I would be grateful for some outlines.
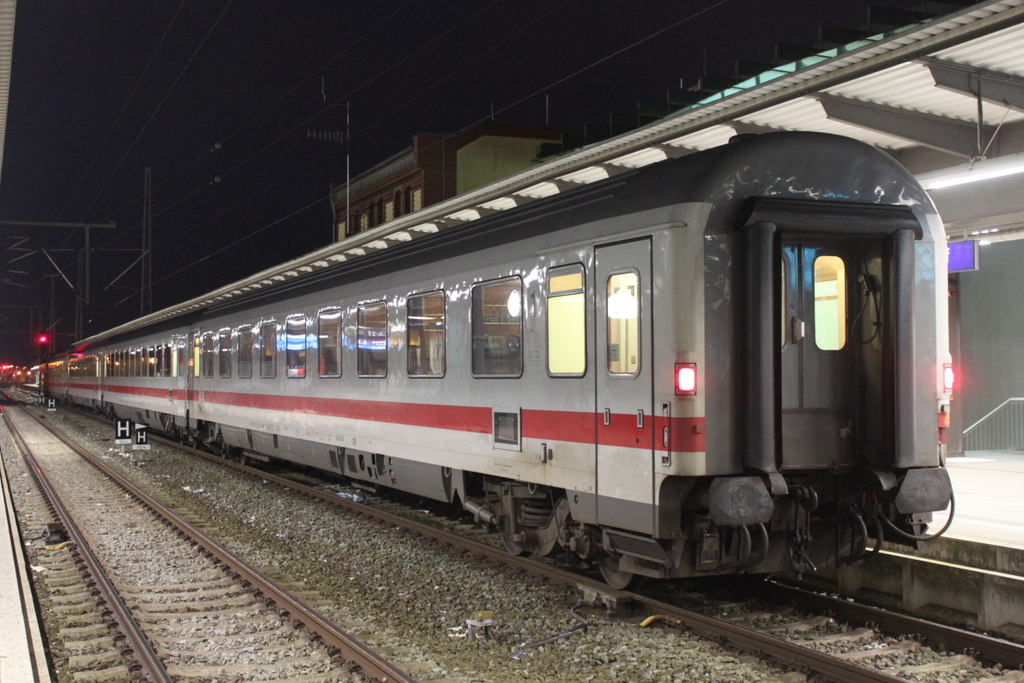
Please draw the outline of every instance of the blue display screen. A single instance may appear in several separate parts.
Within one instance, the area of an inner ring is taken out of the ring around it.
[[[977,241],[973,240],[963,240],[948,243],[948,272],[957,272],[977,270],[980,268],[979,245]]]

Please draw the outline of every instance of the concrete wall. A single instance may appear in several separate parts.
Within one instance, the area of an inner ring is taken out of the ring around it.
[[[971,425],[1007,398],[1024,396],[1024,278],[1021,271],[1024,266],[1024,240],[991,243],[981,247],[981,270],[960,274],[960,332],[962,351],[955,399],[962,411],[965,428]]]
[[[529,167],[535,160],[537,149],[542,143],[552,141],[535,138],[521,138],[484,135],[459,149],[457,153],[457,192],[460,194],[505,177]]]

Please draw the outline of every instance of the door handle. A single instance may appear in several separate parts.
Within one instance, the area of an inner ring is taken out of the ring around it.
[[[671,407],[669,403],[662,403],[662,416],[664,421],[664,425],[662,431],[662,445],[665,450],[662,455],[661,462],[662,466],[671,466],[670,434],[671,414]]]
[[[644,424],[644,410],[637,410],[637,428],[639,429],[643,428]]]
[[[793,343],[799,343],[806,335],[806,323],[795,315],[792,319],[792,335]]]
[[[611,410],[606,408],[604,411],[604,426],[610,426],[611,418]]]

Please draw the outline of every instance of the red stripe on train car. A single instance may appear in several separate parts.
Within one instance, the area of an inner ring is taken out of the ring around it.
[[[484,407],[460,406],[258,394],[202,390],[203,403],[290,413],[316,415],[485,434],[491,432],[492,409]],[[637,429],[635,414],[613,414],[610,427],[598,423],[602,415],[583,412],[522,409],[522,438],[543,439],[575,443],[594,443],[599,438],[601,445],[629,448],[652,448],[651,437],[657,450],[666,450],[662,444],[662,430],[666,424],[665,418],[656,418],[654,428]],[[704,418],[672,418],[668,420],[671,450],[683,452],[701,452],[705,451]],[[111,385],[107,391],[161,398],[166,398],[166,390]],[[184,400],[186,390],[173,390],[175,400]],[[200,390],[190,390],[191,401],[200,401]]]

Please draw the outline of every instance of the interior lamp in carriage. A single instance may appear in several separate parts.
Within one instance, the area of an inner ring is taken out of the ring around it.
[[[608,307],[608,317],[612,319],[624,320],[635,319],[638,317],[639,308],[637,299],[634,293],[628,290],[621,289],[616,291],[608,297],[607,305]]]
[[[522,302],[521,295],[518,289],[512,289],[509,294],[506,305],[509,316],[513,318],[518,318],[520,315],[522,307]]]

